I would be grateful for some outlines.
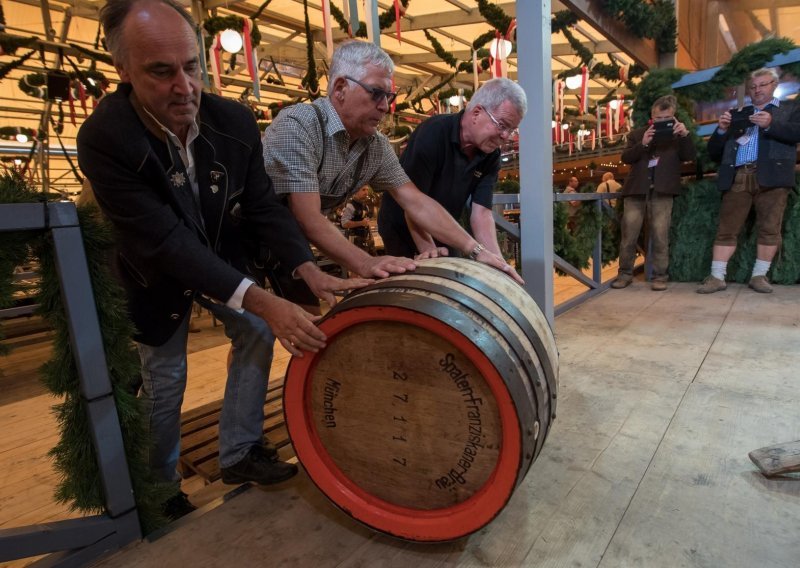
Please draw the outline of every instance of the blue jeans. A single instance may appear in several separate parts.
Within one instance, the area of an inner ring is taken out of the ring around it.
[[[621,225],[621,238],[619,258],[619,275],[632,275],[636,253],[636,244],[646,217],[647,218],[652,246],[653,281],[667,281],[668,277],[669,251],[669,234],[674,196],[654,193],[648,201],[644,195],[625,196],[623,204],[623,213]]]
[[[263,440],[263,408],[266,396],[268,376],[272,360],[274,336],[265,321],[246,311],[239,313],[225,306],[199,297],[198,303],[209,310],[224,325],[226,335],[231,339],[232,353],[220,419],[219,431],[220,467],[228,467],[243,459],[253,445],[261,445]],[[179,329],[165,344],[157,347],[137,344],[142,365],[143,384],[140,395],[146,410],[147,424],[152,442],[149,458],[150,466],[158,480],[177,483],[181,480],[177,470],[180,448],[180,414],[186,383],[187,364],[186,349],[190,315],[188,312]]]

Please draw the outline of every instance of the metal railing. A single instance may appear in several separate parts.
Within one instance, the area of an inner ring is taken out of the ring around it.
[[[603,245],[601,224],[598,228],[597,234],[592,253],[592,274],[591,278],[558,255],[554,253],[554,267],[587,287],[586,291],[555,306],[554,311],[556,316],[582,303],[592,297],[608,289],[613,279],[602,281],[602,255]],[[553,202],[580,201],[593,201],[598,211],[602,210],[602,201],[621,198],[619,193],[553,193]],[[497,228],[504,232],[519,246],[520,240],[520,233],[518,225],[509,221],[494,207],[493,214]],[[515,205],[518,209],[520,201],[519,194],[494,194],[493,205]]]
[[[83,566],[102,554],[112,551],[141,538],[141,530],[125,453],[121,429],[107,366],[91,282],[75,205],[69,202],[38,204],[0,204],[0,232],[21,231],[50,231],[52,238],[55,259],[68,326],[71,346],[79,376],[81,395],[85,401],[104,494],[105,514],[0,530],[0,562],[50,553],[38,566]]]

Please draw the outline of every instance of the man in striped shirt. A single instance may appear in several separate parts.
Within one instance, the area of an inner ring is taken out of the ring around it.
[[[391,89],[394,66],[388,55],[373,43],[350,41],[340,46],[334,54],[329,73],[328,95],[310,105],[298,104],[283,110],[266,130],[263,139],[265,167],[278,195],[286,197],[289,208],[309,240],[333,260],[360,276],[381,278],[415,269],[412,259],[390,256],[372,256],[348,241],[323,214],[342,203],[359,188],[368,183],[376,192],[388,192],[407,213],[414,223],[438,240],[477,260],[499,268],[515,279],[520,279],[507,263],[468,234],[443,207],[416,187],[403,170],[386,137],[378,132],[378,127],[397,95]],[[286,297],[305,306],[314,306],[317,302],[313,294],[291,289]],[[293,281],[302,288],[302,281]]]

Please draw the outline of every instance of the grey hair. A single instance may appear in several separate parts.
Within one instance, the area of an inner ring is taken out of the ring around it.
[[[180,4],[175,0],[107,0],[106,4],[99,10],[99,18],[103,28],[105,39],[106,47],[111,54],[114,63],[123,62],[127,55],[127,50],[122,39],[122,33],[125,20],[136,5],[144,2],[151,3],[158,3],[168,6],[176,11],[190,26],[193,30],[197,27],[190,13]]]
[[[760,68],[750,73],[750,79],[752,80],[760,76],[770,75],[777,83],[780,79],[780,76],[775,68]]]
[[[506,78],[496,78],[490,80],[485,83],[478,89],[470,100],[466,107],[466,112],[470,112],[473,108],[479,105],[491,112],[495,110],[506,101],[509,101],[523,117],[527,110],[527,99],[524,90],[515,82]]]
[[[366,65],[371,65],[381,68],[390,76],[394,71],[394,65],[388,54],[379,47],[370,42],[351,40],[340,45],[336,50],[333,55],[329,72],[329,85],[328,90],[330,91],[338,78],[348,76],[358,80],[362,79],[367,73]]]

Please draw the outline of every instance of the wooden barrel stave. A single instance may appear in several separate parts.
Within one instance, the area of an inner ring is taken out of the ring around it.
[[[520,454],[520,460],[523,465],[517,476],[517,483],[521,482],[530,465],[538,453],[537,439],[545,432],[540,430],[540,416],[547,416],[533,401],[547,399],[542,393],[537,397],[533,390],[531,382],[516,380],[516,377],[524,376],[523,365],[517,353],[508,343],[508,339],[491,326],[479,325],[486,321],[478,312],[474,312],[476,326],[468,330],[464,330],[464,317],[467,313],[464,304],[464,297],[460,303],[449,296],[440,296],[431,302],[426,297],[426,293],[435,293],[435,286],[425,286],[426,283],[403,277],[397,280],[405,285],[403,294],[393,294],[394,287],[379,285],[350,302],[352,307],[371,306],[397,307],[430,315],[460,331],[482,351],[492,362],[500,374],[511,393],[519,419],[520,436],[523,441]],[[390,292],[382,296],[380,292]]]
[[[509,344],[504,354],[509,358],[507,367],[499,366],[499,360],[492,358],[509,384],[513,383],[515,377],[527,378],[521,382],[527,390],[530,400],[536,401],[536,410],[531,421],[520,416],[524,430],[523,439],[532,441],[536,447],[524,447],[524,461],[530,464],[540,450],[548,429],[550,411],[548,385],[542,378],[545,374],[539,362],[531,358],[529,354],[533,348],[529,341],[524,345],[525,337],[515,321],[508,318],[495,304],[477,301],[475,290],[457,281],[450,281],[447,288],[437,283],[436,275],[431,276],[415,273],[398,276],[387,282],[380,282],[358,298],[355,305],[368,305],[378,291],[391,292],[392,305],[414,310],[414,295],[435,294],[439,303],[451,305],[461,313],[469,312],[478,325],[469,336],[476,345],[481,345],[481,334],[490,333],[496,341]],[[455,320],[447,322],[457,329],[461,328],[460,322]],[[520,481],[527,471],[526,466],[520,473]]]

